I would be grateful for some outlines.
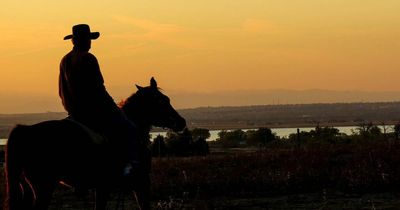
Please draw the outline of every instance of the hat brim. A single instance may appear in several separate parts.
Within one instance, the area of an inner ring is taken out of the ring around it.
[[[93,40],[97,39],[100,35],[100,33],[98,32],[91,32],[89,38]],[[64,40],[72,39],[74,37],[71,33],[71,35],[68,35],[64,37]]]

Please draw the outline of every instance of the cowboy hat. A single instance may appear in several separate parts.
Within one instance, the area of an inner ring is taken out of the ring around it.
[[[100,33],[98,32],[90,32],[90,28],[89,25],[85,24],[77,24],[79,25],[74,25],[72,28],[72,32],[74,32],[70,35],[68,35],[64,37],[64,40],[67,40],[73,38],[82,38],[97,39],[100,35]]]

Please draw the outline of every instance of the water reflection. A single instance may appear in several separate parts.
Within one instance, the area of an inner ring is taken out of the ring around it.
[[[297,132],[297,128],[272,128],[271,130],[278,136],[283,137],[287,137],[291,134]],[[340,127],[334,127],[340,130],[338,131],[340,132],[349,135],[354,134],[352,133],[357,133],[357,126],[344,126]],[[209,141],[215,141],[218,137],[218,133],[222,130],[210,130],[210,138],[206,140]],[[167,131],[162,131],[164,132],[151,132],[151,137],[152,139],[159,135],[164,136],[165,138]],[[299,127],[300,131],[304,131],[308,132],[316,128],[314,127],[303,127],[305,128],[300,128]],[[386,126],[387,133],[388,132],[393,132],[393,129],[394,125],[388,125],[390,126]],[[0,145],[5,145],[7,139],[0,139]],[[242,129],[243,131],[254,130],[256,129]],[[379,127],[383,132],[383,126],[378,126]],[[226,131],[230,131],[232,130],[228,130]]]
[[[276,134],[277,136],[282,137],[288,137],[290,134],[297,133],[297,128],[271,128],[272,132]],[[338,131],[345,134],[350,135],[354,133],[358,133],[357,128],[359,127],[355,126],[343,126],[339,127],[334,127],[340,130]],[[206,140],[209,141],[215,141],[218,137],[218,133],[222,130],[210,130],[210,138]],[[151,132],[151,137],[152,139],[159,135],[163,136],[165,137],[167,132]],[[299,127],[300,131],[304,131],[308,132],[316,128],[314,127],[303,127],[305,128],[300,128]],[[390,126],[386,126],[387,133],[388,132],[393,132],[393,127],[395,126],[391,125]],[[241,129],[245,132],[249,130],[256,130],[254,129]],[[383,126],[378,126],[382,131],[383,131]],[[232,130],[228,130],[226,131],[230,131]]]

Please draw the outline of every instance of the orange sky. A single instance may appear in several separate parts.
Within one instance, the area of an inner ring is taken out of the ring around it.
[[[332,0],[328,1],[314,0],[258,0],[240,1],[234,0],[202,1],[168,0],[139,1],[129,0],[99,1],[89,0],[82,1],[46,0],[31,1],[3,0],[0,9],[0,98],[5,95],[38,95],[47,96],[60,104],[57,94],[58,65],[60,60],[71,48],[71,42],[61,40],[66,35],[71,33],[71,26],[78,23],[89,23],[93,31],[100,31],[101,37],[93,42],[91,52],[97,56],[109,91],[118,100],[132,91],[134,83],[147,84],[150,77],[154,75],[165,92],[214,92],[231,90],[310,89],[400,91],[400,0]],[[61,107],[47,107],[43,105],[43,111],[59,111]]]

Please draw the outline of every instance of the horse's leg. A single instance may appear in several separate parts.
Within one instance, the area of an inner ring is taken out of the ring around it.
[[[142,189],[144,190],[139,191],[135,191],[134,194],[137,202],[139,206],[140,210],[147,210],[151,209],[150,202],[150,189],[146,190]]]
[[[53,192],[54,191],[57,184],[57,182],[51,178],[45,179],[41,177],[40,179],[31,179],[31,187],[33,188],[34,196],[35,199],[33,203],[33,209],[38,210],[43,210],[48,209],[51,199]]]
[[[24,203],[23,197],[24,189],[21,183],[17,182],[17,183],[10,184],[10,182],[8,182],[7,191],[7,196],[6,201],[4,204],[4,209],[7,210],[14,210],[23,209]]]
[[[95,210],[104,210],[106,209],[107,201],[109,193],[109,191],[103,188],[97,188],[95,191]]]
[[[21,142],[24,138],[23,133],[24,126],[18,126],[11,131],[6,147],[5,163],[6,188],[7,196],[5,204],[5,209],[16,210],[23,209],[23,202],[24,186],[22,185],[23,179],[23,161],[24,153],[20,150],[22,150]]]
[[[134,193],[135,197],[140,209],[143,210],[147,210],[151,209],[150,202],[150,178],[149,174],[144,174],[140,179],[140,181],[141,183],[135,186],[135,190]]]
[[[21,209],[32,209],[36,198],[35,197],[34,189],[33,189],[32,185],[28,179],[24,176],[23,177],[20,184],[22,191]]]

